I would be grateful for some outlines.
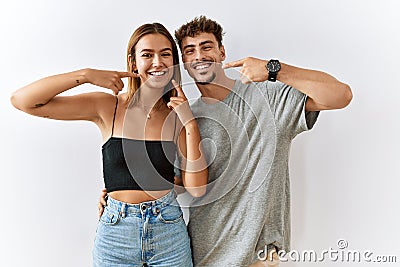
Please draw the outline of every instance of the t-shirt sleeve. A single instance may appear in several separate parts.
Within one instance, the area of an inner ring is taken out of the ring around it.
[[[281,131],[285,131],[285,134],[288,134],[290,138],[294,138],[298,133],[312,129],[319,115],[319,111],[313,112],[306,112],[305,107],[307,96],[303,93],[288,85],[278,82],[272,83],[267,81],[265,84],[268,98],[273,115],[278,128]]]

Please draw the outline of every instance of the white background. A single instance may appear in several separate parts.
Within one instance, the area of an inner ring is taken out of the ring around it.
[[[345,0],[227,1],[116,1],[96,0],[76,1],[13,0],[1,2],[0,7],[0,108],[1,112],[0,185],[1,192],[0,229],[0,266],[90,266],[92,245],[97,223],[97,200],[103,184],[101,166],[101,136],[95,125],[88,122],[64,122],[32,117],[13,108],[9,100],[11,93],[23,85],[45,76],[86,67],[120,70],[125,70],[125,51],[128,40],[134,29],[143,23],[159,21],[172,31],[195,16],[204,14],[222,24],[226,33],[224,41],[227,52],[227,61],[253,56],[267,59],[277,58],[288,64],[325,71],[351,85],[354,95],[351,105],[344,110],[323,112],[312,132],[302,134],[294,140],[291,153],[292,225],[292,249],[320,251],[331,248],[336,249],[338,239],[343,238],[349,243],[348,249],[363,251],[370,250],[376,255],[395,255],[400,262],[399,170],[399,106],[400,90],[397,78],[400,42],[400,4],[395,0],[378,1],[368,0]],[[324,266],[354,266],[354,263],[333,262],[326,260]],[[91,86],[81,86],[70,93],[99,90]],[[306,263],[292,263],[285,266],[306,266]],[[371,262],[368,266],[382,266]]]

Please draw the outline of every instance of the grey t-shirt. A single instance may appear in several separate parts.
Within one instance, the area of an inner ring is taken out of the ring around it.
[[[188,228],[191,239],[193,256],[195,266],[247,266],[256,260],[257,251],[264,249],[266,244],[273,244],[280,249],[290,250],[290,198],[288,160],[291,141],[298,133],[312,128],[318,117],[319,112],[305,112],[306,95],[291,87],[279,82],[267,82],[246,84],[236,81],[233,89],[223,101],[209,104],[200,97],[190,106],[198,122],[204,151],[209,165],[209,183],[206,196],[192,200]]]

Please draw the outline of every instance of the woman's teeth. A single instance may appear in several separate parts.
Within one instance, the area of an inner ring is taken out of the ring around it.
[[[153,76],[161,76],[165,74],[167,72],[163,71],[159,71],[155,72],[150,72],[149,74]]]

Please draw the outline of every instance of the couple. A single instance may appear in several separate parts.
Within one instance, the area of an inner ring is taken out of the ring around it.
[[[192,266],[192,258],[195,266],[266,266],[277,263],[268,257],[266,262],[256,256],[260,250],[290,249],[290,202],[288,160],[291,141],[298,133],[312,128],[320,110],[344,108],[352,100],[351,88],[326,73],[294,67],[275,60],[264,60],[249,58],[221,65],[225,58],[225,49],[222,43],[222,27],[214,21],[201,16],[181,26],[175,33],[185,69],[194,80],[202,96],[190,106],[181,88],[178,51],[173,38],[160,23],[144,24],[134,32],[129,42],[127,54],[128,72],[105,71],[86,69],[44,78],[20,89],[13,94],[12,102],[15,107],[33,115],[64,120],[87,120],[95,122],[100,128],[104,142],[102,149],[104,177],[108,198],[98,226],[93,254],[95,266]],[[189,222],[187,230],[174,191],[174,183],[183,185],[192,197]],[[59,94],[83,83],[89,83],[112,90],[115,95],[99,92],[65,96]],[[241,67],[241,80],[232,80],[225,75],[224,68]],[[117,94],[122,90],[124,77],[128,78],[127,93]],[[180,178],[175,178],[176,166],[180,169]]]

